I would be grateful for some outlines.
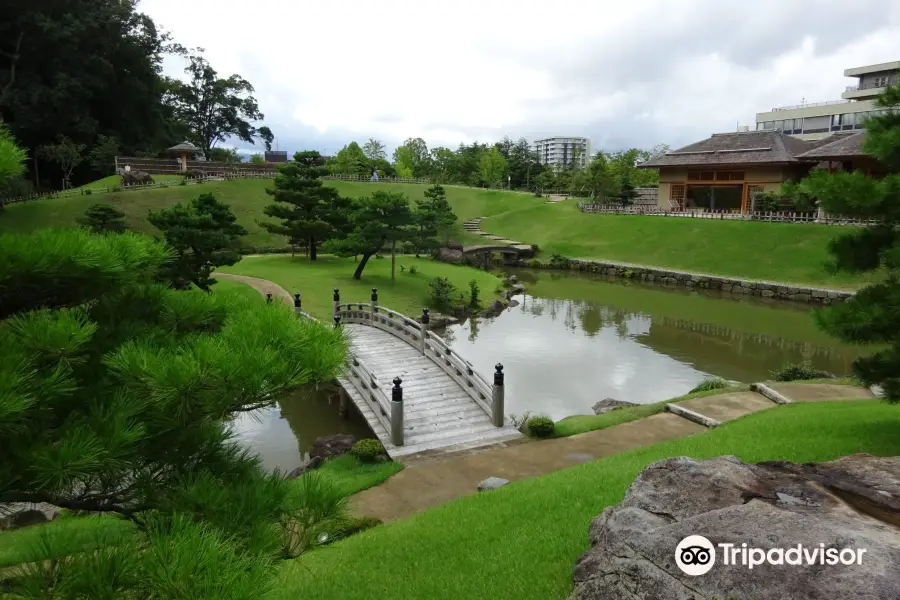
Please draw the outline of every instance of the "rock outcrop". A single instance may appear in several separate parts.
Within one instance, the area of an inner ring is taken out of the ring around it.
[[[700,461],[684,457],[655,462],[640,473],[618,506],[606,508],[590,525],[590,549],[580,557],[574,570],[575,598],[582,600],[625,600],[652,599],[705,600],[735,598],[742,600],[799,600],[857,598],[884,600],[900,598],[900,579],[895,576],[900,560],[900,459],[855,455],[827,463],[799,464],[780,462],[745,464],[733,456]],[[676,561],[676,547],[687,536],[704,536],[713,547],[713,564],[705,574],[688,575]],[[846,565],[842,551],[836,564],[806,564],[810,552],[832,549],[866,550]],[[758,564],[748,569],[751,548],[778,559],[772,549],[792,549],[800,545],[804,551],[783,554],[783,565]],[[725,551],[719,544],[734,544],[738,554],[725,561]],[[748,562],[739,555],[746,542]]]
[[[462,264],[467,263],[461,247],[457,248],[446,245],[439,248],[438,249],[435,255],[435,259],[439,261],[454,264]]]
[[[308,456],[301,465],[288,473],[285,477],[285,479],[294,479],[310,471],[318,468],[325,460],[322,456]]]
[[[152,177],[149,173],[141,171],[128,171],[122,173],[122,185],[145,185],[155,183]]]
[[[336,434],[332,435],[322,436],[314,440],[310,454],[310,459],[320,457],[323,459],[328,459],[348,453],[351,449],[356,440],[353,435],[345,434]]]
[[[635,406],[638,404],[630,402],[617,400],[612,398],[606,398],[606,399],[596,402],[592,407],[594,414],[602,414],[629,406]]]
[[[45,503],[14,503],[10,504],[0,505],[0,530],[8,530],[21,528],[54,520],[59,515],[60,509],[53,505]]]

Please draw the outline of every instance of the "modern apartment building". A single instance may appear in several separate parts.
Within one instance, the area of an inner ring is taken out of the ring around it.
[[[582,169],[590,159],[591,151],[590,140],[583,137],[554,137],[534,141],[534,149],[537,154],[539,162],[544,165],[559,166],[574,166]]]
[[[756,118],[756,131],[780,131],[804,140],[814,140],[821,139],[837,131],[849,131],[862,129],[864,119],[878,111],[875,106],[875,99],[889,85],[900,83],[900,60],[885,63],[846,69],[843,76],[859,79],[855,85],[848,86],[841,96],[841,100],[811,103],[773,108],[770,112],[757,113]]]

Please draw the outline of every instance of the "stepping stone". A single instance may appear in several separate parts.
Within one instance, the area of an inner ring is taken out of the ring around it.
[[[595,455],[585,452],[578,452],[567,455],[567,459],[572,462],[580,464],[592,461],[596,459]]]
[[[489,477],[479,483],[477,488],[479,492],[488,491],[498,488],[509,483],[509,481],[505,479],[496,477]]]
[[[720,422],[724,422],[741,417],[748,414],[775,407],[777,405],[761,395],[754,392],[733,392],[689,400],[676,403],[676,405]]]
[[[805,384],[801,382],[779,383],[772,382],[766,385],[781,394],[789,398],[794,402],[806,402],[829,401],[849,399],[872,399],[877,397],[868,389],[851,385],[841,384],[811,383]]]

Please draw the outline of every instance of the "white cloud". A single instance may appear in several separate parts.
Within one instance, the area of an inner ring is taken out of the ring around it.
[[[660,143],[683,144],[741,124],[752,125],[755,113],[779,105],[837,99],[845,84],[843,68],[900,59],[900,4],[890,0],[859,0],[852,4],[830,0],[764,0],[740,5],[716,0],[638,0],[616,4],[591,0],[453,1],[365,0],[256,0],[250,3],[227,0],[143,0],[140,7],[185,46],[200,46],[220,74],[240,73],[255,85],[257,99],[283,150],[310,147],[334,151],[349,141],[377,137],[392,147],[407,137],[421,136],[432,146],[523,135],[578,134],[590,136],[595,149]],[[180,74],[179,60],[166,63],[168,74]]]

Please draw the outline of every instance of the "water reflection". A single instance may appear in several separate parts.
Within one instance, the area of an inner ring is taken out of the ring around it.
[[[810,361],[814,366],[839,374],[847,374],[860,349],[841,345],[815,330],[806,307],[768,303],[739,302],[706,294],[597,281],[583,276],[561,278],[541,272],[517,271],[516,275],[529,289],[529,294],[515,297],[521,303],[493,319],[473,319],[447,328],[448,342],[485,374],[491,373],[494,363],[503,362],[507,376],[507,413],[540,412],[557,419],[573,414],[590,414],[593,402],[608,397],[642,403],[652,402],[685,393],[710,374],[736,381],[751,382],[769,377],[771,370],[792,362]]]
[[[351,409],[345,420],[338,415],[338,406],[334,388],[323,387],[317,390],[297,390],[288,394],[274,407],[242,414],[231,425],[238,439],[261,457],[264,468],[270,471],[277,468],[283,472],[292,470],[301,464],[304,454],[310,451],[313,442],[318,436],[340,433],[348,433],[360,438],[373,436],[365,421],[356,411]]]

